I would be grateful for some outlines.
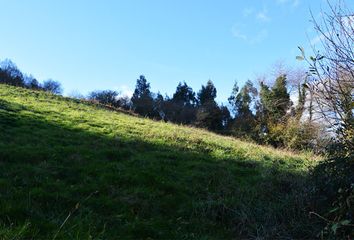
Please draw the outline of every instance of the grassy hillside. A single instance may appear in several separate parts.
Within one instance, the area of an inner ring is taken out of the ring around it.
[[[0,238],[69,239],[226,239],[246,237],[285,238],[306,236],[312,229],[307,225],[303,207],[303,194],[300,190],[305,182],[308,168],[316,161],[309,155],[297,155],[221,136],[202,130],[149,120],[111,111],[75,100],[0,84]]]

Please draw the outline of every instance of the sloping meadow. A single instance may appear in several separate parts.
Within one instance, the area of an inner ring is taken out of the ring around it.
[[[318,159],[310,154],[296,154],[241,141],[194,128],[140,118],[82,101],[49,94],[41,91],[33,91],[0,84],[0,238],[59,239],[188,239],[277,238],[299,238],[311,236],[313,230],[308,222],[305,208],[307,175],[309,168],[315,165]]]

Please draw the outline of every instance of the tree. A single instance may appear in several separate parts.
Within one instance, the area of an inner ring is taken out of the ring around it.
[[[230,97],[228,99],[229,104],[231,105],[232,111],[235,115],[237,112],[236,101],[238,93],[239,93],[239,88],[237,83],[235,80],[235,83],[234,83]]]
[[[233,90],[230,97],[228,99],[229,102],[232,107],[234,113],[238,116],[242,116],[251,115],[252,113],[251,109],[251,105],[258,93],[256,88],[254,87],[252,82],[249,79],[241,89],[240,92],[236,82],[234,85]]]
[[[223,122],[223,112],[218,105],[215,100],[217,91],[214,85],[210,79],[204,87],[203,85],[201,89],[198,93],[198,107],[196,115],[196,125],[199,127],[206,128],[212,131],[220,131],[224,129]]]
[[[165,106],[165,100],[163,96],[160,92],[158,92],[154,100],[154,111],[157,112],[159,120],[160,119],[167,120],[166,117],[166,113],[164,108]]]
[[[228,128],[232,119],[231,114],[227,106],[221,105],[220,107],[221,115],[221,119],[222,129],[225,134],[228,134]]]
[[[245,84],[240,90],[240,92],[236,82],[234,85],[232,93],[228,100],[230,104],[235,115],[235,117],[231,124],[230,129],[233,135],[240,137],[250,137],[254,138],[255,118],[254,114],[253,114],[251,109],[251,105],[254,101],[258,93],[256,88],[254,87],[252,82],[249,79]]]
[[[24,77],[20,70],[17,67],[12,61],[7,59],[7,60],[0,62],[0,83],[3,83],[16,86],[24,87],[25,85]]]
[[[63,90],[61,85],[60,82],[49,79],[49,80],[44,81],[42,85],[42,89],[46,91],[50,92],[54,94],[58,94],[58,95],[62,94]]]
[[[126,96],[122,96],[118,98],[119,106],[123,109],[127,110],[131,110],[132,106],[131,100],[130,97],[125,95]]]
[[[25,86],[30,89],[33,89],[38,90],[42,88],[40,83],[31,75],[30,76],[26,76],[24,77],[25,81]]]
[[[132,105],[133,110],[140,115],[152,118],[157,118],[159,117],[159,113],[157,112],[154,104],[154,100],[153,95],[150,90],[150,83],[148,83],[145,77],[146,76],[141,75],[137,80],[135,90],[131,99]]]
[[[210,80],[209,79],[206,85],[207,86],[202,86],[201,90],[198,93],[198,101],[199,105],[203,105],[207,103],[215,101],[216,96],[217,92],[217,91],[212,81]]]
[[[314,195],[316,210],[316,216],[324,216],[324,227],[321,233],[323,237],[330,239],[350,239],[354,232],[353,228],[354,196],[354,181],[353,177],[354,167],[354,121],[353,117],[354,107],[354,14],[341,0],[333,5],[328,0],[329,12],[323,12],[319,21],[312,15],[312,19],[320,41],[320,51],[313,45],[314,56],[307,57],[303,48],[299,47],[301,55],[297,56],[297,60],[306,60],[309,66],[309,75],[306,86],[314,101],[313,110],[319,121],[324,122],[335,137],[335,142],[327,148],[329,158],[316,166],[312,173],[314,182]]]
[[[290,96],[288,92],[287,87],[286,75],[281,75],[276,78],[273,86],[271,88],[262,82],[260,84],[260,98],[256,108],[257,109],[256,116],[258,136],[258,142],[263,143],[270,144],[276,147],[286,147],[283,136],[283,131],[286,127],[288,120],[292,115],[290,111],[289,112],[291,105]]]
[[[290,96],[288,92],[287,87],[286,75],[282,75],[277,78],[273,87],[272,86],[271,108],[273,117],[277,120],[283,119],[281,118],[286,115],[287,111],[291,105]]]
[[[185,81],[182,85],[181,81],[177,86],[176,91],[173,95],[172,100],[177,103],[184,106],[192,106],[196,104],[196,99],[195,94],[192,88],[187,85]]]
[[[89,92],[88,99],[91,100],[97,101],[100,103],[105,105],[109,105],[115,107],[120,107],[120,103],[118,97],[119,94],[115,91],[109,90],[104,90],[102,91],[94,91],[90,93]]]
[[[298,102],[295,111],[295,112],[296,117],[299,121],[302,116],[305,110],[305,106],[307,94],[306,87],[306,82],[302,84],[300,82],[298,85]],[[310,115],[309,119],[310,121],[311,123],[312,115],[309,110]],[[310,105],[311,106],[311,102]],[[309,108],[311,109],[311,107]]]
[[[323,18],[318,22],[312,14],[314,26],[321,41],[321,50],[316,50],[315,46],[313,47],[315,52],[314,56],[306,57],[304,49],[299,47],[302,56],[297,56],[297,60],[306,60],[309,65],[309,79],[307,86],[315,102],[315,106],[313,106],[314,112],[326,122],[332,131],[336,133],[339,140],[349,149],[354,149],[354,121],[353,117],[354,107],[353,103],[354,91],[354,14],[341,2],[335,5],[328,2],[329,12],[322,14]]]
[[[178,123],[187,124],[191,124],[195,121],[196,115],[196,104],[197,100],[194,93],[193,89],[186,84],[185,81],[182,85],[181,81],[177,86],[176,91],[173,95],[172,99],[166,99],[165,108],[166,118],[170,121]]]
[[[211,131],[222,131],[224,128],[223,123],[224,117],[223,112],[216,103],[217,102],[210,101],[198,107],[196,118],[196,126],[203,128],[205,128]]]
[[[276,80],[272,88],[271,89],[261,81],[260,88],[260,97],[261,109],[263,118],[268,119],[273,122],[279,122],[283,120],[291,104],[290,97],[289,93],[288,93],[286,84],[287,84],[285,75],[280,75]]]

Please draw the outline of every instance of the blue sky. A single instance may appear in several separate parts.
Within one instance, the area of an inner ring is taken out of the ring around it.
[[[294,58],[298,54],[297,45],[308,47],[310,40],[316,37],[310,19],[309,8],[316,16],[325,5],[324,0],[261,0],[247,1],[225,0],[180,0],[176,1],[156,0],[104,0],[55,0],[51,1],[39,0],[0,0],[1,11],[0,18],[0,59],[11,58],[23,72],[33,74],[39,81],[50,78],[62,82],[66,95],[75,90],[85,94],[89,91],[99,89],[113,89],[128,93],[132,91],[139,75],[144,74],[151,84],[153,91],[172,94],[179,81],[186,81],[196,92],[209,78],[213,81],[218,91],[218,101],[225,101],[230,93],[235,79],[241,84],[248,79],[253,79],[259,74],[270,71],[271,65],[280,60],[291,66],[296,67],[300,65]]]

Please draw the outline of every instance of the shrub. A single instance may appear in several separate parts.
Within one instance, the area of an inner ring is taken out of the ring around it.
[[[313,212],[310,213],[316,216],[317,219],[322,221],[322,228],[320,235],[329,239],[350,239],[350,236],[354,236],[354,157],[353,153],[348,153],[346,154],[337,154],[320,164],[312,170],[313,186],[312,200]],[[336,148],[341,147],[337,144]]]
[[[263,138],[265,143],[269,144],[275,147],[281,147],[294,150],[306,150],[310,149],[316,151],[316,152],[320,151],[321,146],[320,144],[322,141],[320,134],[320,126],[314,123],[308,122],[303,122],[297,119],[292,117],[283,122],[276,123],[272,123],[268,125],[268,130],[267,134]]]

